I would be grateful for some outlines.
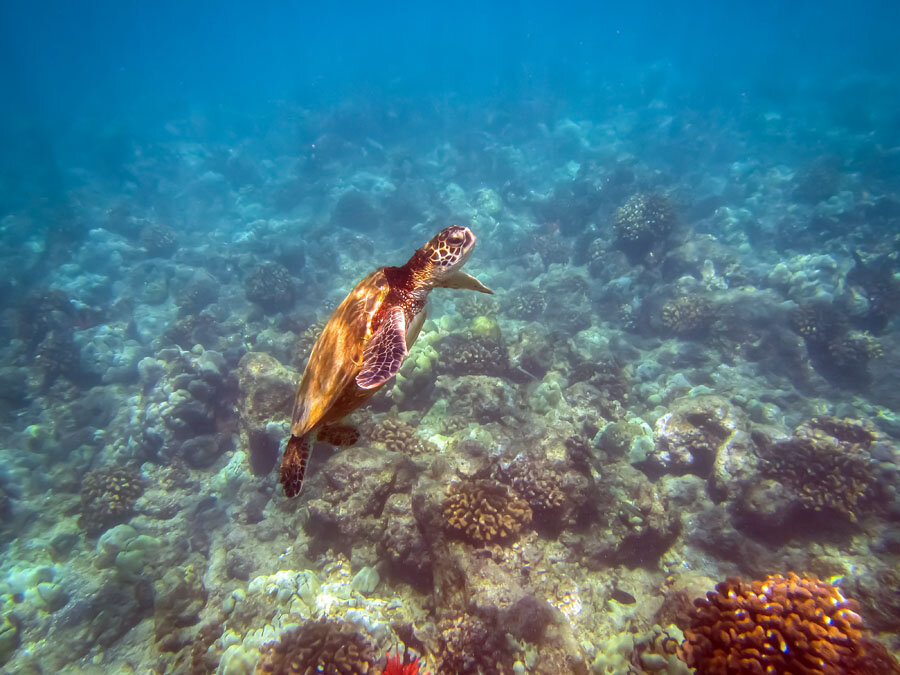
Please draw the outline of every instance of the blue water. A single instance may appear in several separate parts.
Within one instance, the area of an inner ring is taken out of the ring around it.
[[[368,641],[377,673],[387,649],[420,653],[428,672],[568,672],[598,672],[661,649],[654,623],[679,643],[691,619],[670,609],[730,576],[805,573],[840,584],[875,637],[896,652],[900,430],[900,65],[896,45],[900,6],[894,2],[635,2],[369,3],[103,2],[5,2],[0,7],[0,398],[0,664],[11,673],[122,671],[251,673],[268,643],[325,618]],[[495,291],[493,296],[437,289],[430,295],[427,321],[400,374],[350,419],[362,434],[356,445],[339,450],[318,444],[301,497],[286,501],[277,482],[294,396],[312,346],[332,311],[361,278],[382,265],[403,265],[415,249],[452,222],[469,226],[479,239],[465,269]],[[528,501],[529,515],[496,541],[447,524],[456,491],[483,489]],[[510,586],[553,613],[530,624],[500,591]],[[612,643],[623,631],[636,634],[632,651]],[[453,621],[468,638],[450,644]]]

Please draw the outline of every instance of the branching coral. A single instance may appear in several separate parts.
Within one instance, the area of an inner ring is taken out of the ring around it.
[[[133,471],[118,467],[110,467],[89,472],[83,479],[81,491],[82,513],[80,524],[91,534],[96,534],[126,519],[131,514],[134,504],[144,491],[143,481]]]
[[[696,611],[682,645],[682,657],[687,664],[708,675],[724,675],[728,673],[796,673],[823,674],[894,672],[898,670],[872,670],[873,664],[884,665],[884,650],[866,638],[856,602],[845,598],[840,589],[814,577],[802,577],[790,572],[787,577],[770,574],[765,580],[746,583],[738,579],[729,579],[721,583],[703,599],[695,600]]]
[[[387,419],[373,427],[369,435],[371,441],[382,444],[390,451],[413,455],[420,454],[433,449],[430,443],[423,441],[415,427],[400,420]]]
[[[666,302],[661,310],[661,322],[664,327],[673,333],[680,335],[699,332],[708,326],[713,319],[712,304],[708,299],[697,295],[683,295]]]
[[[248,276],[244,284],[246,297],[268,311],[281,311],[289,309],[294,301],[294,288],[293,281],[288,271],[283,265],[272,262],[268,262],[256,267]]]
[[[446,528],[452,533],[464,538],[477,545],[503,541],[512,538],[531,522],[532,512],[528,504],[515,491],[500,483],[489,480],[476,480],[456,483],[451,486],[443,505],[443,514]]]
[[[873,481],[873,475],[867,450],[876,437],[876,431],[862,422],[820,416],[799,427],[792,438],[771,444],[764,443],[760,448],[763,473],[777,480],[795,492],[803,506],[812,511],[837,514],[855,523],[862,503]]]
[[[356,675],[374,672],[374,665],[377,660],[372,646],[366,638],[346,624],[328,619],[321,619],[317,621],[307,621],[296,628],[283,633],[279,641],[265,645],[256,668],[256,675],[297,675],[310,673],[330,673],[334,675]]]

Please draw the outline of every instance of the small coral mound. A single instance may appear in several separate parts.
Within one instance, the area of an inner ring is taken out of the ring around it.
[[[883,350],[880,341],[867,331],[850,330],[847,317],[831,305],[823,303],[812,303],[795,309],[791,316],[792,329],[804,338],[813,364],[827,372],[853,373],[864,372],[869,361],[882,357]]]
[[[157,224],[151,224],[144,227],[139,234],[139,244],[152,256],[166,256],[174,252],[177,246],[177,235],[174,229],[165,225]]]
[[[80,524],[91,534],[99,533],[124,520],[132,513],[133,506],[144,490],[143,482],[134,472],[120,467],[110,467],[92,471],[84,477],[81,490],[82,513]]]
[[[317,621],[307,621],[296,628],[283,633],[280,640],[265,645],[256,668],[256,675],[290,675],[310,673],[329,673],[335,675],[356,675],[374,672],[374,664],[377,660],[372,646],[366,638],[346,624],[328,619],[321,619]]]
[[[883,649],[865,635],[861,619],[856,612],[857,603],[844,597],[840,589],[814,577],[802,577],[790,572],[787,577],[770,574],[765,580],[746,583],[738,579],[729,579],[717,585],[715,591],[707,593],[707,599],[695,600],[696,611],[682,645],[682,657],[688,665],[707,675],[734,673],[795,673],[826,674],[892,672]],[[889,670],[873,670],[886,666]]]
[[[641,255],[650,251],[654,245],[667,236],[674,226],[675,219],[673,210],[668,200],[662,195],[639,193],[630,197],[615,213],[615,229],[619,245],[629,255]]]
[[[186,285],[178,294],[177,299],[179,310],[179,316],[183,317],[198,313],[218,299],[218,287],[214,279],[210,275],[199,276]]]
[[[422,440],[415,427],[400,420],[387,419],[373,427],[369,435],[371,441],[382,444],[390,451],[412,455],[424,453],[432,449],[431,444]]]
[[[795,492],[803,506],[808,510],[841,516],[855,523],[862,504],[873,481],[873,475],[867,450],[877,436],[877,432],[868,424],[854,420],[843,420],[831,417],[818,417],[797,428],[792,438],[771,444],[764,444],[760,449],[763,473],[775,479]]]
[[[532,521],[532,512],[530,506],[515,491],[500,483],[489,480],[476,480],[453,484],[443,505],[443,514],[446,526],[451,533],[464,538],[477,545],[503,541],[513,537]]]
[[[251,301],[259,305],[266,311],[283,311],[289,309],[294,301],[294,286],[289,271],[283,265],[272,262],[266,262],[256,267],[248,276],[244,284],[246,297]]]
[[[465,318],[471,319],[480,316],[495,316],[499,308],[499,303],[494,298],[480,294],[470,293],[459,295],[455,302],[456,311]]]
[[[712,304],[704,297],[693,295],[682,295],[671,300],[663,305],[661,312],[661,323],[669,331],[678,335],[684,335],[701,331],[709,325],[713,317],[712,312]]]
[[[850,331],[827,344],[828,352],[836,366],[843,368],[858,366],[864,367],[869,361],[880,358],[883,354],[883,348],[878,340],[866,331]]]
[[[505,311],[511,318],[522,320],[531,320],[536,319],[542,315],[547,306],[546,294],[539,289],[529,286],[525,286],[519,290],[510,293],[507,301],[504,305]]]
[[[440,340],[437,350],[440,355],[439,371],[456,375],[503,375],[508,369],[508,353],[504,344],[498,340],[489,338],[456,334],[451,334]]]
[[[480,673],[496,673],[509,672],[509,668],[504,668],[503,660],[506,655],[502,643],[494,632],[479,618],[469,615],[462,615],[442,620],[438,626],[440,633],[438,639],[439,647],[435,655],[438,663],[437,674],[442,675],[464,675]]]
[[[565,503],[565,495],[559,486],[562,479],[561,474],[552,468],[543,460],[531,459],[520,457],[499,473],[525,500],[535,514],[546,514],[558,512]]]

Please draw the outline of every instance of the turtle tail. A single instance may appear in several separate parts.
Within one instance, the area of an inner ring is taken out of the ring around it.
[[[312,445],[308,434],[299,437],[292,435],[288,442],[284,452],[280,469],[280,480],[287,498],[293,498],[300,494]]]

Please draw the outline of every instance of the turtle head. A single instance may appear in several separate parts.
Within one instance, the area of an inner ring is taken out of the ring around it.
[[[434,280],[439,281],[449,276],[461,268],[471,255],[477,238],[467,226],[452,225],[442,230],[423,246],[420,252],[429,261],[432,276]]]

